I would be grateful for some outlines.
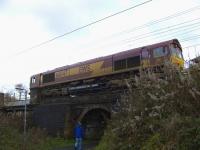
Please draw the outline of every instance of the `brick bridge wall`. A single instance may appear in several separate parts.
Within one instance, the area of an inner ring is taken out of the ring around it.
[[[113,109],[114,111],[116,101],[120,98],[120,93],[114,93],[110,92],[112,93],[103,93],[84,96],[68,98],[57,98],[47,99],[52,102],[54,103],[43,104],[38,106],[34,108],[33,113],[33,118],[35,125],[47,130],[50,134],[55,135],[59,135],[67,137],[72,137],[73,133],[73,129],[75,124],[77,121],[81,121],[83,124],[85,128],[89,128],[91,129],[87,129],[86,134],[90,134],[88,133],[91,132],[90,137],[94,130],[98,130],[105,127],[98,126],[100,127],[95,127],[99,124],[103,124],[107,118],[108,119],[111,115]],[[102,134],[100,133],[96,133],[97,135]],[[87,125],[89,121],[90,125]]]

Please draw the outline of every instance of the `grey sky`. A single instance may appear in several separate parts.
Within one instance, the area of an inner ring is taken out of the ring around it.
[[[145,1],[143,0],[111,0],[107,1],[97,0],[75,0],[71,1],[61,0],[0,0],[0,42],[1,40],[0,48],[1,56],[0,65],[2,72],[0,75],[0,85],[5,87],[19,83],[29,84],[29,79],[31,75],[61,66],[81,61],[114,53],[128,49],[158,42],[163,40],[167,40],[172,38],[185,39],[200,35],[200,30],[194,26],[190,26],[187,28],[182,28],[160,34],[153,34],[140,40],[135,40],[135,37],[166,27],[179,24],[183,22],[198,18],[200,13],[200,8],[190,13],[150,26],[144,28],[140,30],[135,30],[135,27],[176,13],[191,8],[200,4],[200,0],[154,0],[149,3],[89,27],[47,44],[40,47],[19,55],[16,54],[27,48],[84,25],[102,18],[109,15],[138,4]],[[181,43],[183,47],[200,43],[199,38],[195,39],[182,42]],[[185,57],[187,56],[194,57],[195,49],[188,49],[184,53]],[[180,35],[191,30],[195,30],[187,34]]]

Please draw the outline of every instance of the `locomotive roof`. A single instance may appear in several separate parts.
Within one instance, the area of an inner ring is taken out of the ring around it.
[[[110,57],[122,54],[127,53],[134,50],[135,52],[136,53],[140,51],[141,49],[146,47],[151,48],[158,47],[159,45],[163,45],[174,42],[178,43],[180,47],[180,44],[178,40],[176,39],[171,39],[173,40],[169,40],[167,41],[161,42],[154,44],[144,46],[140,47],[127,50],[126,50],[116,53],[106,56],[104,56],[96,58],[90,59],[85,61],[79,62],[69,65],[67,65],[60,67],[50,70],[43,72],[43,74],[54,73],[52,72],[61,71],[72,67],[83,64],[88,64],[92,62],[103,60],[110,58]]]

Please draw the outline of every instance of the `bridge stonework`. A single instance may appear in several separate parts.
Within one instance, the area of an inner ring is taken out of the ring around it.
[[[103,91],[103,92],[71,97],[53,98],[43,99],[40,104],[34,104],[32,103],[27,105],[27,116],[31,122],[31,126],[33,125],[41,128],[47,131],[51,135],[58,136],[56,135],[67,137],[73,137],[73,130],[75,125],[77,121],[81,122],[85,130],[85,136],[89,138],[99,137],[101,136],[106,125],[107,120],[112,116],[112,110],[116,111],[115,103],[120,99],[122,92],[114,91],[108,91],[110,92]],[[19,106],[8,106],[0,107],[0,113],[15,117],[16,116],[24,117],[24,105]],[[28,127],[30,124],[28,121],[27,123]]]
[[[33,119],[36,125],[44,129],[49,133],[53,135],[58,135],[68,137],[73,137],[73,129],[77,121],[80,121],[85,129],[85,133],[86,137],[91,138],[101,136],[106,125],[107,120],[111,117],[112,111],[114,106],[116,102],[120,97],[120,93],[114,93],[110,92],[109,94],[104,93],[75,97],[71,98],[53,99],[54,100],[48,99],[50,101],[54,101],[54,103],[48,103],[39,105],[33,109]]]

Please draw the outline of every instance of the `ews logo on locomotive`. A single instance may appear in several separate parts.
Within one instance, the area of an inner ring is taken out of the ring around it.
[[[79,69],[79,73],[85,73],[93,71],[92,70],[90,66],[90,64],[88,64],[86,65],[80,66]]]

